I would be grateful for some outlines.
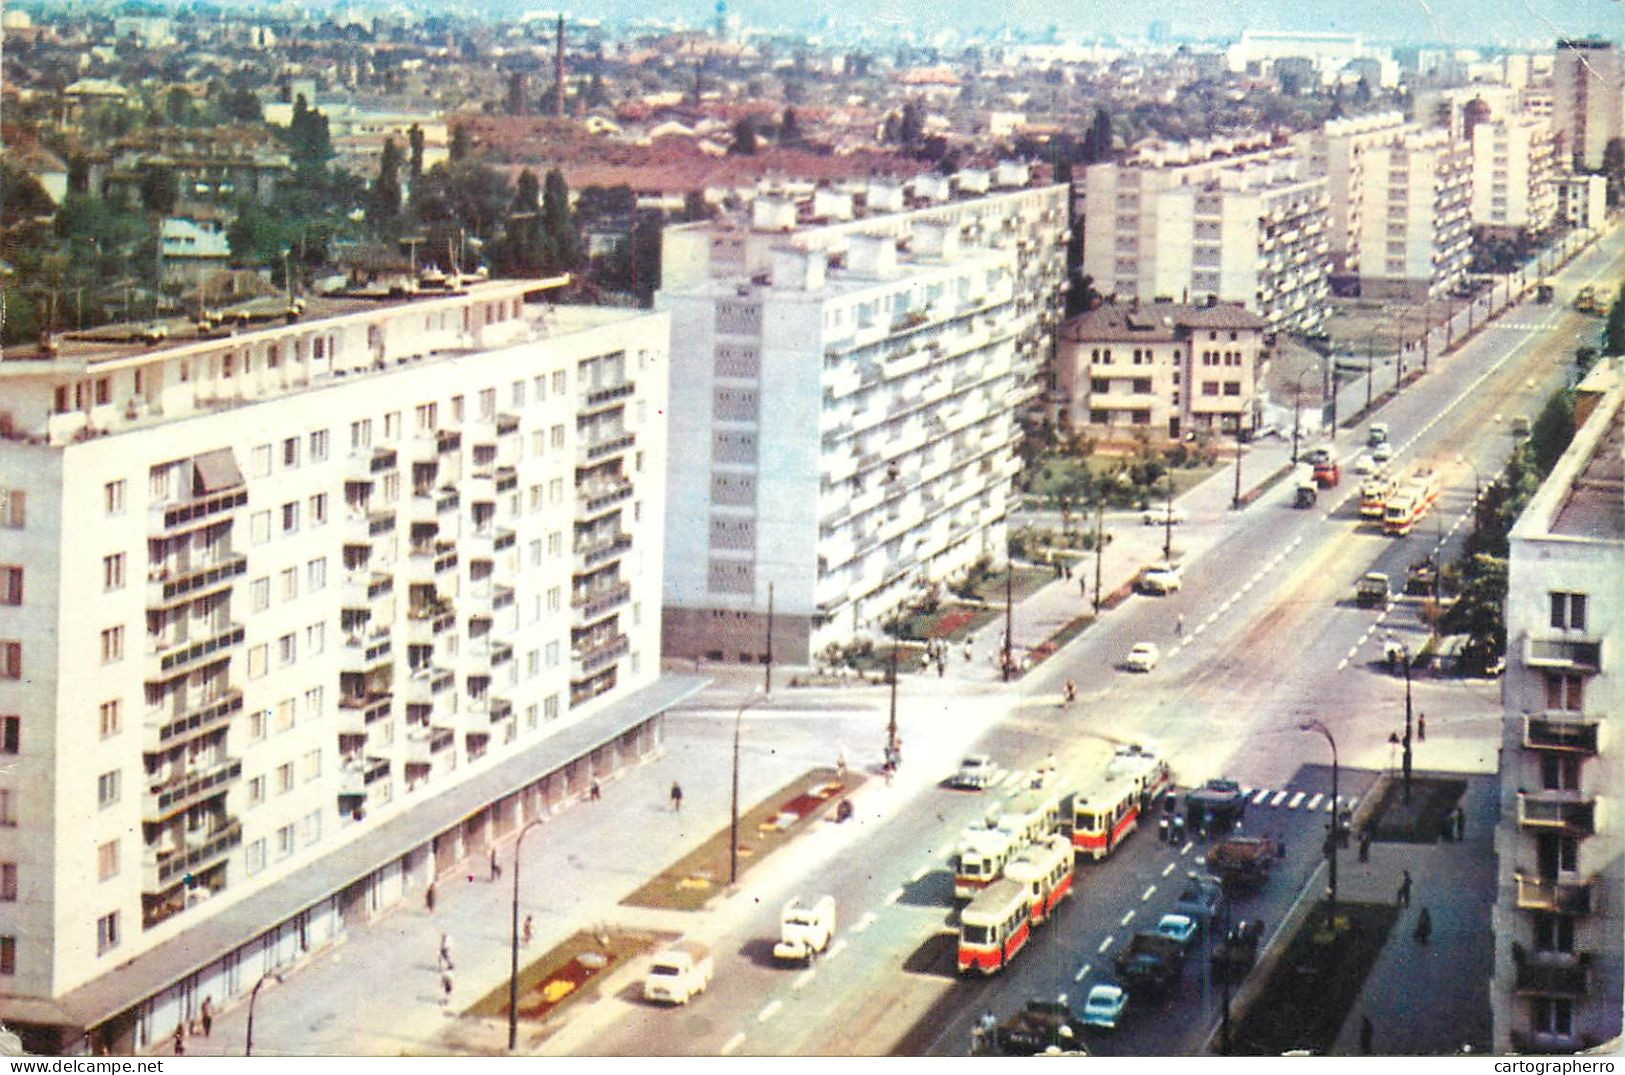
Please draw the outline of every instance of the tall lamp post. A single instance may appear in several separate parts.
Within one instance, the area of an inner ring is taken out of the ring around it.
[[[1165,517],[1165,539],[1163,549],[1163,556],[1164,562],[1171,562],[1171,543],[1173,519],[1173,477],[1171,468],[1167,473],[1167,495]]]
[[[1299,452],[1300,423],[1302,383],[1303,378],[1315,371],[1302,371],[1295,382],[1294,397],[1294,418],[1291,462],[1295,464],[1298,462]]]
[[[1299,731],[1318,731],[1325,737],[1332,751],[1332,820],[1326,847],[1329,866],[1329,898],[1328,923],[1335,932],[1337,897],[1337,848],[1340,837],[1341,814],[1338,792],[1339,764],[1335,740],[1328,728],[1320,720],[1311,720],[1299,725]]]
[[[766,695],[752,695],[737,708],[733,732],[730,825],[730,885],[736,884],[738,872],[739,819],[739,779],[741,723],[744,712]]]
[[[543,823],[543,818],[535,818],[525,824],[520,831],[514,845],[512,873],[510,972],[508,1007],[508,1052],[514,1052],[517,1042],[517,1021],[519,930],[519,902],[522,842],[526,834]]]
[[[1403,802],[1409,806],[1411,799],[1412,771],[1413,754],[1412,749],[1412,701],[1410,657],[1408,645],[1400,648],[1400,658],[1403,663],[1405,682],[1405,731],[1402,745],[1403,789]]]
[[[887,761],[895,764],[898,748],[898,726],[897,722],[898,704],[898,653],[900,646],[900,619],[894,614],[889,675],[889,711],[885,755]]]
[[[245,1056],[251,1056],[253,1045],[253,1032],[255,1007],[261,988],[269,981],[280,983],[284,980],[279,972],[272,971],[264,973],[251,990],[247,1019],[245,1046]]]
[[[1234,487],[1232,510],[1239,510],[1241,506],[1242,468],[1242,428],[1239,420],[1236,431],[1235,460]]]

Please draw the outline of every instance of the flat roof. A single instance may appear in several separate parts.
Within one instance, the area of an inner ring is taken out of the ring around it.
[[[1554,535],[1617,541],[1625,540],[1625,407],[1616,407],[1607,418],[1607,424],[1592,453],[1573,480],[1552,519],[1549,530]]]

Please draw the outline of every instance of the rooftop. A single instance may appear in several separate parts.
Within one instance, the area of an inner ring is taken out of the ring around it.
[[[1118,342],[1122,341],[1167,342],[1179,338],[1181,331],[1196,329],[1226,329],[1264,331],[1269,326],[1265,320],[1248,312],[1240,304],[1222,303],[1202,305],[1158,301],[1149,304],[1127,305],[1107,303],[1067,321],[1062,327],[1063,338],[1078,342]]]

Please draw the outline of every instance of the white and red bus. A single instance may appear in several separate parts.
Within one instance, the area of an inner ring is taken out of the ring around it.
[[[1021,850],[1026,841],[1021,835],[1001,828],[973,827],[962,834],[957,856],[954,892],[957,899],[971,899],[1001,877],[1009,859]]]
[[[1172,774],[1168,763],[1154,752],[1147,750],[1139,744],[1126,744],[1118,748],[1105,770],[1106,779],[1133,779],[1142,793],[1141,809],[1145,809],[1173,786]]]
[[[997,827],[1018,834],[1027,842],[1039,842],[1060,831],[1062,812],[1061,808],[1062,794],[1057,790],[1032,789],[1018,793],[1007,799],[997,811]]]
[[[1051,918],[1060,902],[1072,893],[1074,876],[1074,856],[1071,844],[1067,837],[1057,834],[1027,848],[1006,865],[1005,878],[1027,887],[1032,925],[1037,926]]]
[[[1382,522],[1384,534],[1403,536],[1408,534],[1434,503],[1439,495],[1438,478],[1430,468],[1420,468],[1406,479],[1385,504]]]
[[[1121,841],[1137,828],[1142,804],[1142,780],[1133,777],[1102,778],[1094,784],[1079,790],[1074,797],[1072,842],[1076,853],[1099,860],[1112,854]]]
[[[961,914],[957,968],[962,975],[976,969],[986,976],[1003,968],[1025,945],[1032,934],[1027,886],[1008,879],[1001,879],[982,891]]]

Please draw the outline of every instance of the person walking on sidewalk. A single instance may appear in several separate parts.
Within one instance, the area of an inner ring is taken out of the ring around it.
[[[1364,863],[1369,862],[1370,847],[1372,842],[1372,835],[1369,826],[1361,829],[1359,844],[1359,862]]]
[[[435,911],[436,899],[436,884],[432,879],[425,890],[424,900],[427,912],[432,915]]]
[[[1182,640],[1184,635],[1184,617],[1182,612],[1176,615],[1175,635],[1177,640]]]
[[[1454,820],[1456,839],[1458,843],[1465,839],[1465,818],[1464,809],[1459,805],[1455,812]]]
[[[1431,917],[1428,909],[1424,907],[1420,911],[1415,928],[1414,935],[1419,944],[1425,945],[1429,943],[1431,932]]]
[[[200,1018],[202,1034],[205,1038],[209,1037],[212,1029],[213,1017],[212,995],[204,999],[200,1011]]]
[[[441,969],[448,971],[454,969],[452,958],[450,952],[450,945],[449,934],[443,932],[440,941],[438,957],[438,964]]]
[[[453,988],[454,982],[452,970],[449,967],[441,971],[440,980],[442,993],[441,1006],[449,1005]]]
[[[589,796],[589,801],[599,801],[601,798],[601,788],[598,781],[595,779],[590,783]]]
[[[1401,882],[1398,889],[1396,904],[1401,907],[1409,907],[1411,902],[1412,880],[1408,870],[1404,870]]]
[[[1419,713],[1417,723],[1417,739],[1420,741],[1425,741],[1426,735],[1426,726],[1425,713]]]
[[[490,880],[493,882],[499,881],[502,873],[497,850],[494,845],[490,850],[489,855],[489,866]]]
[[[173,1051],[176,1056],[185,1056],[185,1030],[184,1021],[177,1022],[173,1037]]]
[[[683,798],[683,792],[678,782],[674,781],[670,790],[670,798],[671,808],[673,812],[680,812]]]
[[[521,941],[523,945],[528,946],[531,942],[533,938],[533,915],[527,914],[524,920],[521,933]]]

